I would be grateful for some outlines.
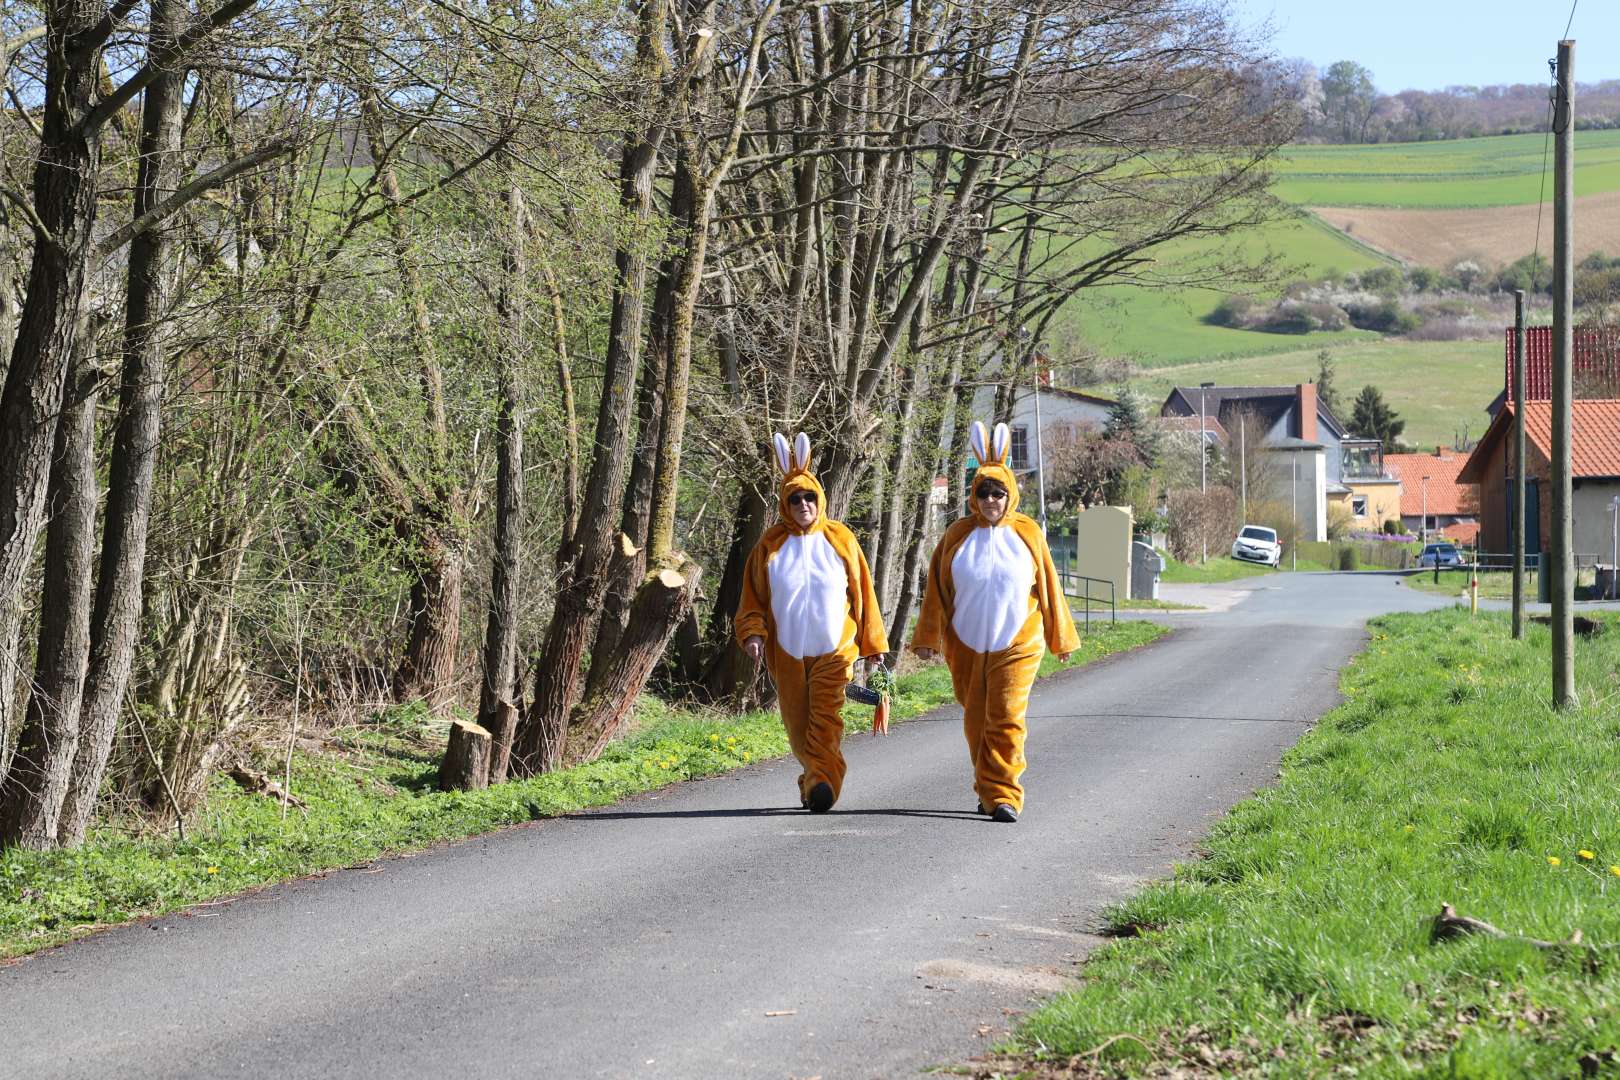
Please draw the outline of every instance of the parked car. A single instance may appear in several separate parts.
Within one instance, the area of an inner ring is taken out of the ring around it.
[[[1417,566],[1425,568],[1459,568],[1465,566],[1465,561],[1455,545],[1448,543],[1427,543],[1417,558]]]
[[[1231,549],[1231,557],[1238,560],[1261,563],[1275,568],[1279,566],[1282,548],[1274,529],[1261,526],[1245,525],[1240,531]]]

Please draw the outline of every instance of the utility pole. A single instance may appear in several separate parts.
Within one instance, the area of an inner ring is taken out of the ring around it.
[[[1555,147],[1554,210],[1552,406],[1551,519],[1551,551],[1543,554],[1543,565],[1552,555],[1551,578],[1553,705],[1562,709],[1575,704],[1572,609],[1574,576],[1572,537],[1572,400],[1573,152],[1574,116],[1573,39],[1558,42],[1553,134]]]
[[[1246,468],[1246,416],[1238,415],[1238,422],[1240,437],[1240,467],[1241,515],[1245,524],[1248,520],[1246,503],[1247,499]]]
[[[1514,441],[1512,483],[1513,528],[1512,545],[1512,637],[1518,641],[1523,639],[1525,557],[1526,551],[1526,485],[1524,464],[1525,444],[1525,424],[1524,417],[1526,336],[1525,323],[1525,294],[1523,290],[1515,290],[1515,319],[1513,379]]]
[[[1207,498],[1207,445],[1205,411],[1205,396],[1207,389],[1213,386],[1214,382],[1201,382],[1200,387],[1200,421],[1199,444],[1201,487],[1200,516],[1201,562],[1207,562],[1207,537],[1208,521]]]

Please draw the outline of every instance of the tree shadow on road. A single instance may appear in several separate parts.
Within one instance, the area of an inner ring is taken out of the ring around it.
[[[683,810],[582,812],[563,816],[565,820],[586,822],[596,820],[629,820],[647,818],[687,819],[773,817],[790,817],[825,820],[843,817],[872,816],[890,816],[936,818],[946,820],[990,822],[988,818],[970,810],[960,811],[904,808],[834,809],[825,814],[813,815],[800,807],[763,807],[759,808],[722,808],[695,810]]]

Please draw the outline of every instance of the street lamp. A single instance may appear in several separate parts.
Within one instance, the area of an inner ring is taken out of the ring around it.
[[[1428,522],[1426,506],[1426,485],[1430,478],[1427,474],[1421,477],[1422,483],[1421,487],[1422,495],[1422,514],[1420,522],[1420,543],[1426,543],[1427,539]]]

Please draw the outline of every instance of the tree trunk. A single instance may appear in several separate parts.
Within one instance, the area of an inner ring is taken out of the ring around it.
[[[542,271],[551,310],[557,377],[563,415],[565,452],[564,461],[564,518],[559,552],[570,550],[579,516],[579,432],[567,338],[567,327],[562,294],[555,275],[549,265],[542,265]]]
[[[94,580],[96,510],[98,499],[95,453],[95,416],[99,372],[94,365],[88,328],[80,327],[75,352],[77,357],[58,429],[50,478],[49,513],[39,637],[33,686],[11,770],[0,788],[0,848],[13,845],[39,851],[55,846],[59,816],[68,787],[79,739],[79,712],[89,654],[90,619]]]
[[[548,772],[562,765],[569,714],[579,695],[581,665],[593,633],[621,507],[624,461],[628,452],[630,414],[639,355],[647,261],[639,235],[620,248],[616,257],[616,281],[603,382],[594,437],[595,449],[574,545],[561,553],[562,578],[536,670],[533,698],[514,753],[514,767],[522,774]],[[651,222],[653,183],[662,130],[656,128],[644,137],[628,137],[621,161],[621,206],[640,231]],[[662,32],[662,12],[658,5],[648,4],[641,33],[644,58]]]
[[[0,401],[0,748],[10,747],[14,730],[15,678],[20,665],[21,595],[45,512],[46,490],[66,370],[72,352],[96,212],[100,147],[96,131],[85,126],[96,93],[103,36],[96,32],[96,7],[59,3],[49,4],[45,18],[52,29],[45,39],[45,86],[39,147],[33,172],[31,208],[38,221],[24,303]],[[0,775],[5,769],[7,751],[0,749]]]
[[[494,731],[500,713],[516,695],[515,674],[519,651],[518,635],[523,514],[523,431],[519,361],[521,353],[523,305],[520,298],[526,275],[524,212],[521,188],[514,182],[508,192],[510,236],[499,311],[505,339],[500,356],[501,405],[496,427],[499,443],[494,520],[494,555],[479,712],[479,724]],[[510,753],[510,727],[506,730],[507,745],[496,753],[503,758]]]
[[[57,832],[64,847],[81,843],[94,808],[125,700],[137,645],[155,467],[159,445],[166,361],[162,323],[167,314],[171,286],[170,245],[165,229],[150,229],[136,236],[129,248],[125,324],[119,418],[111,457],[103,542],[77,757]],[[174,189],[180,150],[184,70],[177,62],[147,87],[143,99],[138,175],[132,209],[135,219],[154,207]],[[189,15],[183,0],[155,0],[152,6],[150,62],[167,64],[172,45]]]
[[[410,633],[405,652],[394,678],[393,693],[396,702],[423,698],[435,712],[446,704],[452,695],[459,642],[460,614],[464,567],[457,536],[448,541],[435,531],[429,530],[419,537],[421,548],[419,567],[411,591],[409,607]]]
[[[740,708],[757,698],[760,684],[758,667],[736,645],[733,638],[733,619],[741,598],[743,577],[746,561],[765,531],[769,508],[764,500],[751,488],[745,486],[739,498],[732,539],[721,580],[711,610],[705,637],[709,658],[702,682],[703,695],[710,701],[728,701]]]
[[[580,702],[571,718],[568,759],[574,762],[592,761],[614,739],[621,734],[632,716],[634,702],[668,645],[670,637],[689,609],[698,584],[700,569],[688,559],[679,570],[666,569],[650,575],[638,591],[619,649],[604,662],[607,668],[597,693]]]

